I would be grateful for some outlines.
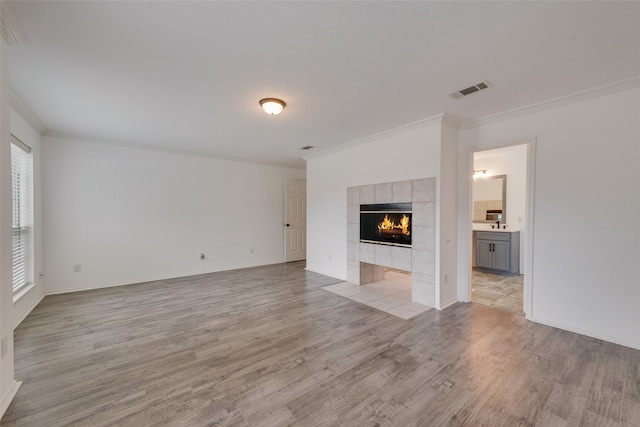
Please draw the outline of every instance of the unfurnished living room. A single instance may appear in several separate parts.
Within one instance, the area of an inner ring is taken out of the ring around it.
[[[0,426],[640,426],[640,167],[640,2],[529,1],[59,1],[0,1]]]

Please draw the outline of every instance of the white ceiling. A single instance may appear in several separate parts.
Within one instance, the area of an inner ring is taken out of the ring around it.
[[[303,167],[301,156],[445,112],[467,121],[580,91],[640,76],[640,2],[250,2],[178,1],[18,1],[12,3],[31,43],[10,46],[10,80],[13,91],[43,123],[48,134],[63,134],[121,143],[142,144],[199,152],[214,156]],[[257,102],[264,97],[280,97],[288,103],[282,115],[271,117],[262,112]],[[487,79],[494,84],[493,88],[455,101],[447,94]],[[313,151],[299,151],[305,145],[317,146]]]

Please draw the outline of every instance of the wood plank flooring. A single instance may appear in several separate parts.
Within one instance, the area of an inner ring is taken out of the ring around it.
[[[306,271],[303,263],[291,263],[46,297],[15,332],[16,379],[25,382],[0,423],[4,426],[412,426],[599,426],[640,427],[640,351],[526,321],[523,317],[479,305],[459,303],[443,311],[432,310],[407,322],[320,289],[339,280]]]

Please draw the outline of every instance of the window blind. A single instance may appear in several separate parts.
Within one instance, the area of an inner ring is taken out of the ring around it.
[[[13,291],[16,292],[34,280],[33,266],[33,162],[31,148],[12,135],[11,154],[12,189],[12,232],[13,254]]]

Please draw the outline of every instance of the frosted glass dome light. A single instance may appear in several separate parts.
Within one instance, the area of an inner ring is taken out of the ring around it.
[[[280,114],[283,110],[286,105],[284,101],[276,98],[266,98],[259,101],[259,102],[263,109],[267,114],[274,115]]]

